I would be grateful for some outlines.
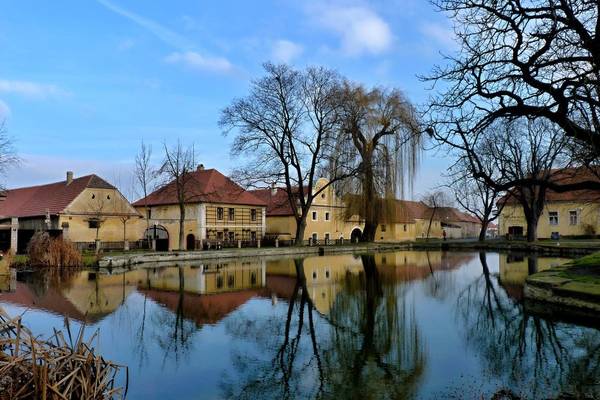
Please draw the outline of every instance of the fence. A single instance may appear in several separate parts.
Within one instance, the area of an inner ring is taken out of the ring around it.
[[[125,241],[100,241],[100,249],[105,252],[116,251],[123,251],[125,248]],[[151,246],[150,245],[148,240],[140,240],[136,241],[129,241],[129,250],[149,250]],[[76,248],[81,252],[92,251],[96,251],[96,241],[92,242],[73,242]]]

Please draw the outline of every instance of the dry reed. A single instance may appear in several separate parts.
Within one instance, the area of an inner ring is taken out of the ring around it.
[[[21,317],[11,318],[0,308],[0,399],[28,400],[33,399],[80,399],[84,400],[101,399],[124,399],[127,391],[128,373],[127,368],[112,363],[95,354],[91,344],[97,336],[98,331],[85,343],[83,326],[76,337],[72,336],[68,319],[65,323],[68,340],[61,331],[54,330],[54,334],[49,340],[41,340],[35,337],[21,323]],[[120,373],[125,373],[125,388],[119,387],[115,384]]]
[[[81,254],[70,241],[59,238],[52,238],[45,232],[39,232],[34,234],[28,245],[29,263],[34,266],[55,267],[81,267],[83,263]]]

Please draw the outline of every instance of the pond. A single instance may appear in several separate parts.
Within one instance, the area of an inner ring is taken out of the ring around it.
[[[533,399],[553,397],[566,393],[600,397],[600,332],[592,321],[566,321],[551,315],[545,307],[531,307],[523,302],[523,284],[528,274],[561,263],[565,260],[494,253],[404,251],[363,255],[341,255],[290,259],[246,259],[119,271],[78,271],[67,274],[47,273],[20,274],[10,291],[0,294],[0,304],[11,315],[24,313],[24,321],[36,334],[49,335],[53,328],[63,328],[65,316],[73,326],[85,323],[88,336],[99,329],[97,349],[104,357],[129,367],[129,399],[310,398],[418,398],[489,398],[502,389]]]

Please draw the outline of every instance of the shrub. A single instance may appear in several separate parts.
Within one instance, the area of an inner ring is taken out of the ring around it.
[[[593,236],[596,234],[596,230],[594,226],[594,225],[587,223],[583,225],[584,234],[588,236]]]
[[[28,245],[27,249],[29,257],[29,263],[33,266],[56,267],[78,267],[82,266],[82,256],[71,242],[60,238],[51,238],[47,232],[39,232],[34,234]]]

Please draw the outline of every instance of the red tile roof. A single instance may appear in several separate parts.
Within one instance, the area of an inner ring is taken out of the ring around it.
[[[48,213],[55,215],[61,213],[81,192],[87,188],[95,188],[114,189],[114,187],[100,177],[93,174],[74,179],[71,183],[67,185],[66,181],[57,182],[43,185],[12,189],[6,191],[6,198],[0,202],[0,217],[25,217],[44,216]]]
[[[558,184],[572,184],[585,181],[600,181],[600,174],[594,172],[587,168],[565,168],[561,169],[552,170],[551,175],[551,180]],[[600,191],[588,189],[563,192],[556,192],[552,190],[547,190],[546,195],[546,202],[600,202]],[[507,194],[496,203],[501,204],[506,201],[506,204],[518,204],[517,198],[509,194]]]
[[[411,201],[407,200],[395,200],[395,207],[391,216],[389,216],[390,222],[397,223],[414,223],[416,219],[429,219],[431,211],[429,207],[422,202]]]
[[[189,191],[186,195],[188,203],[198,203],[203,202],[247,205],[266,206],[266,202],[260,199],[248,191],[244,189],[215,169],[199,170],[190,173]],[[145,197],[132,204],[139,207],[146,204],[150,206],[163,205],[178,204],[177,198],[175,180]]]
[[[294,213],[291,207],[286,189],[280,188],[266,188],[264,189],[260,189],[252,190],[251,193],[262,200],[267,203],[266,216],[293,216]]]

